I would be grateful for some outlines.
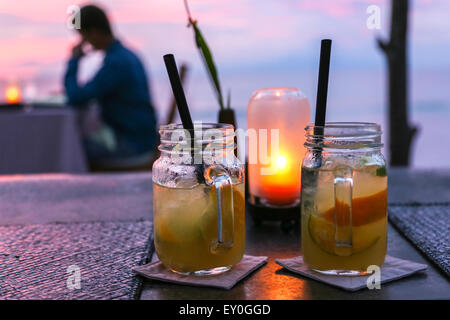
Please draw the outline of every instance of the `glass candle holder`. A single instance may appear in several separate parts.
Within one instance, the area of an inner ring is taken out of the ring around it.
[[[310,107],[307,97],[297,88],[268,88],[257,90],[250,99],[247,110],[249,146],[248,168],[250,203],[256,205],[262,205],[268,207],[294,207],[299,205],[300,199],[301,177],[301,164],[306,150],[304,146],[305,140],[303,130],[310,121]]]

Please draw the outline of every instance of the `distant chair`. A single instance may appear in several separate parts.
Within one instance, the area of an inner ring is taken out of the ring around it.
[[[119,159],[106,162],[99,165],[91,165],[90,169],[93,172],[118,172],[129,171],[133,172],[144,171],[150,171],[152,168],[154,162],[158,159],[160,155],[160,151],[156,148],[154,151],[134,157],[129,157],[125,159]],[[176,102],[173,97],[165,120],[162,124],[169,124],[174,122],[176,117],[176,113],[177,107]],[[188,70],[187,64],[182,64],[180,68],[180,77],[183,84]],[[158,134],[156,146],[160,145],[160,138]]]

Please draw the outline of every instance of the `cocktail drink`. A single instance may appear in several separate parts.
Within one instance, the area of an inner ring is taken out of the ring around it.
[[[323,138],[314,134],[314,127],[310,124],[306,129],[306,145],[308,149],[302,168],[302,203],[301,207],[302,239],[302,249],[304,261],[311,269],[332,274],[355,275],[365,273],[370,265],[381,266],[385,259],[387,244],[387,181],[385,161],[381,151],[381,131],[379,125],[368,123],[326,123]]]
[[[232,225],[227,219],[234,218],[233,234],[234,233],[233,245],[229,247],[222,247],[217,244],[218,219],[217,214],[216,188],[202,184],[191,188],[169,188],[154,184],[154,199],[155,246],[159,258],[165,266],[172,270],[184,273],[197,272],[201,270],[208,270],[220,267],[231,267],[241,260],[245,246],[245,216],[244,183],[232,186],[232,193],[224,192],[222,196],[225,203],[231,203],[230,198],[232,196],[233,210],[233,216],[225,217],[224,225]]]
[[[218,274],[229,269],[241,260],[245,249],[245,197],[243,168],[234,155],[234,141],[232,125],[204,124],[200,131],[203,135],[209,128],[216,131],[211,135],[197,140],[198,148],[185,148],[183,153],[180,148],[181,141],[173,134],[181,128],[175,125],[163,126],[160,131],[162,143],[160,147],[161,156],[153,165],[154,215],[154,239],[156,252],[161,262],[169,269],[178,273],[200,275]],[[214,158],[209,159],[210,163],[205,163],[201,156],[214,154]],[[219,146],[219,150],[207,150],[214,142]],[[200,155],[200,164],[195,163],[195,156]],[[184,159],[175,159],[181,153]]]

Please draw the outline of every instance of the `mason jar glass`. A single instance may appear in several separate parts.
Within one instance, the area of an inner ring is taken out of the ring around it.
[[[195,123],[195,133],[184,130],[181,124],[172,124],[160,127],[161,144],[158,148],[161,152],[160,158],[153,165],[152,173],[154,196],[153,201],[154,229],[154,241],[157,255],[165,267],[177,273],[199,275],[217,274],[228,270],[242,259],[245,246],[245,204],[244,167],[234,155],[234,126],[223,124],[209,124]]]
[[[323,273],[341,275],[356,275],[365,274],[370,265],[381,266],[385,258],[387,246],[387,179],[385,159],[381,152],[381,127],[374,123],[345,122],[339,123],[328,123],[323,127],[316,127],[311,124],[306,127],[306,142],[307,152],[302,163],[301,216],[302,250],[304,262],[312,269]]]

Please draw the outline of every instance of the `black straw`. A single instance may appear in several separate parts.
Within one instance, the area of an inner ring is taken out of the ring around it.
[[[187,129],[192,135],[194,128],[192,120],[189,110],[185,95],[180,78],[177,67],[175,59],[172,53],[164,55],[164,60],[170,81],[172,89],[176,102],[184,129]]]
[[[328,85],[329,73],[330,61],[331,45],[332,41],[329,39],[322,39],[321,43],[320,64],[319,69],[318,84],[316,106],[315,123],[315,127],[323,127],[325,124],[327,97]]]
[[[182,123],[185,130],[187,130],[190,135],[191,147],[192,160],[195,164],[194,149],[195,143],[194,144],[195,136],[194,127],[182,85],[175,59],[173,54],[167,54],[163,56],[165,63],[172,89],[176,102]],[[196,164],[195,167],[195,172],[199,183],[204,183],[204,175],[203,177],[204,168],[203,164]]]
[[[318,85],[316,103],[315,123],[314,130],[314,135],[319,143],[323,140],[326,112],[329,73],[330,65],[330,60],[331,48],[332,40],[328,39],[323,39],[321,42],[320,63],[319,68]],[[316,161],[315,166],[320,167],[322,163],[321,158],[321,152],[319,151],[316,155]]]

